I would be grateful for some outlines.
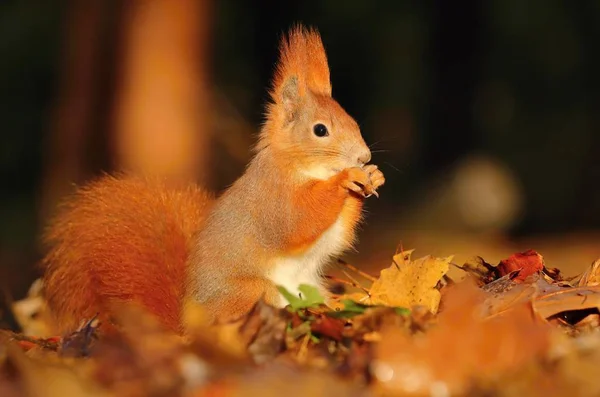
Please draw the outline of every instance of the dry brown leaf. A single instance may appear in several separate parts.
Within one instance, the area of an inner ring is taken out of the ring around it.
[[[380,276],[373,284],[370,290],[370,303],[396,307],[411,307],[417,305],[425,306],[433,313],[437,312],[441,296],[439,291],[436,287],[438,283],[448,271],[452,256],[445,258],[438,258],[431,256],[426,256],[416,260],[411,260],[412,251],[404,251],[394,256],[392,265],[388,268],[381,271]]]
[[[535,273],[523,282],[518,283],[510,279],[509,274],[481,288],[487,295],[486,299],[483,305],[483,311],[482,313],[484,317],[490,317],[503,314],[509,310],[516,307],[520,304],[534,300],[537,296],[544,295],[562,289],[558,285],[549,283],[547,279]]]
[[[35,397],[56,397],[67,396],[104,397],[113,396],[114,394],[102,388],[96,383],[89,379],[83,378],[78,371],[74,371],[74,367],[59,363],[26,357],[24,353],[17,347],[11,344],[7,344],[7,359],[13,369],[14,382],[25,395]],[[76,367],[80,367],[84,362],[79,362]]]
[[[247,315],[238,331],[238,339],[244,340],[244,344],[255,363],[260,364],[267,362],[273,359],[282,352],[284,345],[285,333],[289,318],[289,312],[268,305],[261,299],[253,308],[251,312]]]
[[[383,329],[373,366],[374,374],[383,390],[387,393],[422,395],[463,395],[469,392],[470,388],[488,380],[494,379],[510,371],[515,371],[528,364],[535,365],[537,359],[545,353],[549,345],[549,326],[534,322],[530,307],[522,305],[505,316],[490,320],[481,320],[479,303],[483,298],[483,293],[467,283],[462,283],[450,289],[445,300],[445,309],[440,313],[438,326],[429,330],[426,334],[418,334],[411,338],[398,327]]]
[[[222,357],[227,357],[227,361],[247,358],[247,344],[240,335],[240,328],[242,324],[242,320],[224,324],[213,324],[205,308],[200,304],[189,301],[184,305],[183,319],[188,337],[203,351],[203,355]]]
[[[563,312],[595,308],[600,310],[600,286],[586,286],[582,287],[565,288],[542,295],[533,301],[533,309],[543,317],[547,318]]]
[[[13,303],[11,308],[17,322],[26,336],[47,337],[56,336],[57,328],[53,323],[47,304],[42,294],[43,288],[43,283],[42,279],[36,279],[32,284],[28,292],[26,297]]]
[[[489,293],[482,307],[483,309],[482,314],[486,317],[491,317],[503,314],[512,309],[518,305],[532,300],[535,295],[536,291],[535,287],[530,284],[516,284],[516,286],[508,290],[496,293]]]
[[[366,389],[350,382],[346,382],[323,371],[303,371],[283,365],[278,366],[270,366],[258,370],[235,379],[235,386],[221,394],[214,393],[205,395],[215,396],[217,395],[237,397],[278,397],[282,396],[293,397],[324,396],[322,397],[338,396],[359,397],[371,395]]]
[[[478,256],[466,262],[461,266],[456,266],[457,268],[462,270],[476,281],[478,286],[482,286],[487,284],[491,282],[498,277],[496,268],[490,264],[485,261],[482,257]]]
[[[184,370],[186,358],[187,347],[182,338],[164,327],[155,316],[137,306],[129,305],[123,305],[115,314],[115,323],[119,325],[119,331],[103,335],[98,342],[94,344],[91,355],[95,364],[95,369],[91,375],[98,383],[120,395],[134,396],[161,395],[175,395],[183,386],[186,375]]]
[[[577,282],[577,286],[595,286],[600,285],[600,259],[595,260],[579,278]]]

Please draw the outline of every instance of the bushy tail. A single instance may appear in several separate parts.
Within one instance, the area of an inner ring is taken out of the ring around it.
[[[45,235],[45,241],[49,246],[49,251],[43,262],[45,269],[44,281],[46,298],[60,330],[73,330],[81,321],[100,313],[100,321],[111,323],[111,314],[121,305],[130,303],[138,304],[156,315],[166,326],[175,331],[181,330],[181,313],[186,273],[186,261],[193,235],[199,228],[212,202],[210,195],[197,187],[176,188],[168,187],[159,180],[129,176],[105,176],[80,189],[67,201]]]

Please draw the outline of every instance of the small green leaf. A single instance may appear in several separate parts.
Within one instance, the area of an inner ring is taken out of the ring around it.
[[[292,308],[292,309],[296,310],[301,307],[302,300],[298,297],[295,296],[288,291],[285,287],[280,286],[276,286],[279,291],[288,302]]]
[[[318,306],[325,303],[325,301],[323,297],[317,287],[305,284],[301,284],[298,289],[302,295],[303,300],[305,301],[308,306],[305,307],[313,307]]]
[[[378,305],[372,306],[359,303],[352,300],[343,300],[340,302],[344,305],[344,309],[336,311],[328,312],[327,315],[334,318],[343,318],[345,319],[354,317],[365,312],[367,308],[383,307]],[[405,316],[410,314],[410,310],[405,308],[399,307],[395,307],[394,310],[396,314],[400,315]]]
[[[402,307],[395,307],[394,309],[396,313],[397,314],[401,316],[406,316],[410,315],[410,309],[409,309]]]
[[[347,300],[342,300],[342,304],[344,305],[344,311],[353,312],[359,314],[364,312],[369,306],[356,302],[355,301],[346,299]]]
[[[327,313],[330,317],[337,318],[351,318],[359,314],[362,314],[369,306],[361,304],[351,300],[342,300],[341,302],[344,306],[343,310],[334,311]]]
[[[278,290],[282,295],[289,303],[292,310],[296,311],[300,309],[306,308],[317,307],[324,303],[324,299],[317,288],[313,286],[305,284],[301,284],[298,288],[301,296],[296,296],[288,291],[285,287],[281,286],[277,286]]]

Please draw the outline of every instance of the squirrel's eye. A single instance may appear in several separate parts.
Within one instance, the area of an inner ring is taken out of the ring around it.
[[[315,125],[314,124],[313,130],[314,134],[318,137],[324,137],[330,135],[326,126],[320,123]]]

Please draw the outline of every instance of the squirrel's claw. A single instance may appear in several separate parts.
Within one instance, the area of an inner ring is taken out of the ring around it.
[[[373,190],[377,189],[385,183],[385,178],[382,172],[375,166],[372,170],[369,175],[371,183]]]
[[[382,172],[378,169],[377,165],[373,164],[369,164],[364,167],[364,171],[368,174],[369,178],[369,184],[365,186],[365,191],[367,194],[365,197],[367,198],[373,195],[379,199],[379,195],[376,190],[385,183],[385,179]]]
[[[361,168],[351,168],[347,170],[347,179],[342,182],[343,187],[360,195],[365,198],[367,198],[373,195],[379,198],[379,195],[376,190],[379,186],[383,185],[385,179],[382,173],[375,164],[371,164]]]
[[[379,198],[379,194],[375,191],[373,191],[373,192],[369,194],[364,196],[366,198],[370,198],[368,197],[375,196],[377,198]]]
[[[347,180],[342,185],[343,187],[360,195],[364,197],[365,195],[364,188],[356,182]]]

